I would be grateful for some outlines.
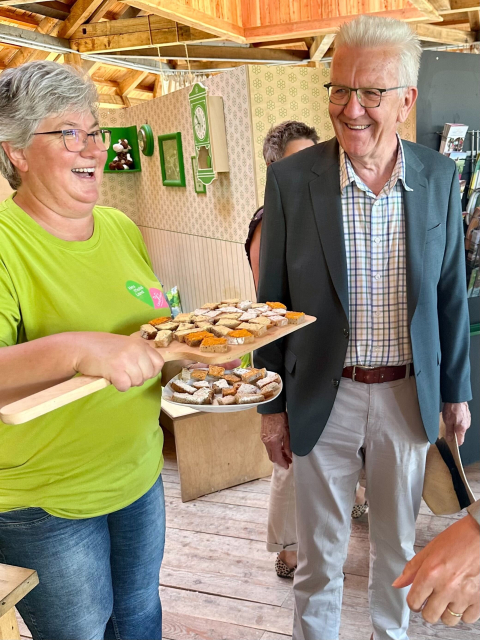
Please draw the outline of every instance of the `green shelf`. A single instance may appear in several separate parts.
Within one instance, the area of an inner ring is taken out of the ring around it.
[[[108,127],[112,134],[112,145],[107,154],[107,159],[105,165],[104,173],[113,174],[127,174],[139,172],[141,171],[141,164],[137,130],[136,126],[131,126],[129,127]],[[124,138],[128,139],[131,149],[130,153],[134,164],[133,163],[134,168],[125,171],[109,170],[108,166],[117,154],[113,149],[113,144],[117,144],[119,139],[123,139]]]

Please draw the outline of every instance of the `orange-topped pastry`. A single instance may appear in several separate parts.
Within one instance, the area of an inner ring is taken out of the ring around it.
[[[270,308],[271,309],[286,309],[287,307],[283,304],[279,302],[266,302],[266,303]]]
[[[202,342],[205,338],[212,336],[208,331],[202,331],[200,332],[195,332],[188,335],[184,338],[184,342],[191,347],[199,347]]]
[[[234,345],[249,344],[254,342],[254,335],[249,331],[245,329],[237,329],[230,332],[227,337],[228,344]]]
[[[285,314],[285,318],[287,318],[289,324],[300,324],[304,322],[305,320],[305,314],[302,312],[288,312]]]
[[[147,323],[153,326],[160,325],[164,323],[168,322],[171,320],[171,316],[167,316],[167,317],[156,318],[148,322],[150,323]]]
[[[208,338],[207,336],[202,342],[200,346],[200,351],[205,352],[218,353],[222,353],[227,352],[228,348],[226,338],[220,338],[212,337],[210,333]]]

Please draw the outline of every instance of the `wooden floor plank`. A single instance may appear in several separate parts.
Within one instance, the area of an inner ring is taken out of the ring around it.
[[[251,627],[239,626],[235,624],[226,623],[195,616],[182,614],[179,615],[168,611],[164,611],[163,616],[163,636],[167,640],[262,640],[264,633],[262,630],[252,629]],[[291,636],[280,636],[276,635],[274,640],[282,640],[287,637],[290,640]]]

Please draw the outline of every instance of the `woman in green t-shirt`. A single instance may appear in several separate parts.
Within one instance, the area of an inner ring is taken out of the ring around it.
[[[165,528],[163,488],[161,481],[163,436],[159,428],[161,355],[140,339],[129,337],[142,323],[170,313],[160,285],[153,272],[141,234],[135,224],[117,210],[96,206],[111,133],[99,128],[96,111],[96,91],[92,82],[70,67],[48,62],[36,62],[5,71],[0,78],[0,169],[16,193],[0,205],[0,406],[62,381],[78,373],[105,377],[113,383],[109,388],[19,426],[0,424],[0,562],[37,569],[40,584],[17,605],[34,638],[58,640],[117,638],[161,640],[161,609],[158,592]],[[119,173],[118,181],[130,178]]]

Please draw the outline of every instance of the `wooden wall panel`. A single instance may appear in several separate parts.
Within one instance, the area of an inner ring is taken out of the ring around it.
[[[251,272],[242,243],[225,241],[140,226],[153,264],[154,272],[167,290],[176,285],[179,287],[183,311],[193,310],[208,301],[215,302],[222,298],[239,297],[243,299],[255,299],[255,292]]]
[[[292,23],[296,24],[309,21],[316,21],[370,13],[379,13],[387,11],[398,11],[412,7],[407,0],[291,0],[287,1],[271,0],[242,0],[243,18],[243,24],[244,28],[263,27]]]

